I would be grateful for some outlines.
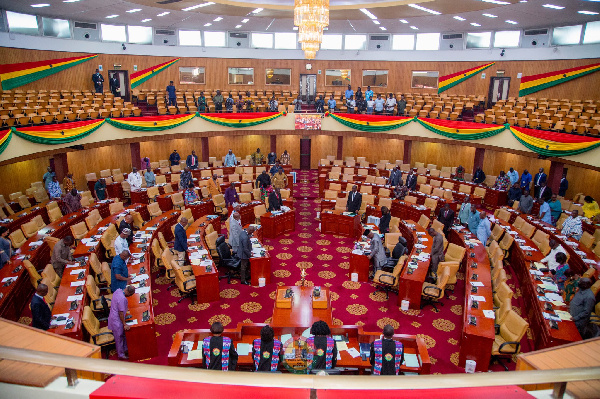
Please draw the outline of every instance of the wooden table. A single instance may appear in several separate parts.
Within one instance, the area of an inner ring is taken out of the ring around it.
[[[295,210],[293,209],[281,214],[275,215],[271,212],[267,212],[266,214],[262,215],[260,219],[264,237],[269,238],[274,238],[287,233],[295,231]]]
[[[330,294],[329,288],[325,287],[321,287],[321,295],[327,298],[327,309],[313,309],[312,299],[313,287],[287,286],[278,287],[276,295],[281,291],[292,290],[293,294],[291,301],[291,308],[278,308],[275,303],[271,326],[276,327],[294,326],[308,328],[316,321],[320,320],[325,321],[328,325],[332,325],[332,314]]]
[[[210,223],[216,231],[220,231],[221,227],[220,218],[214,214],[215,217],[204,216],[196,220],[186,231],[188,239],[188,256],[193,253],[203,249],[207,251],[206,260],[212,262],[211,271],[207,271],[207,267],[194,264],[190,261],[188,264],[192,263],[193,272],[196,279],[196,291],[198,303],[206,303],[220,301],[219,280],[219,272],[208,249],[205,239],[205,230]]]
[[[399,278],[399,291],[397,303],[400,306],[403,300],[409,301],[409,307],[416,310],[420,309],[422,288],[429,270],[430,260],[425,261],[417,261],[417,268],[411,272],[409,266],[404,267]],[[433,240],[423,227],[411,220],[403,221],[399,224],[399,228],[402,235],[407,241],[407,247],[410,251],[409,256],[409,262],[413,255],[417,255],[421,252],[431,253]],[[426,247],[420,250],[415,247],[416,242],[421,244]]]
[[[260,201],[256,200],[254,201],[240,204],[240,212],[239,210],[242,225],[255,224],[255,217],[254,208],[259,205],[264,203]],[[229,216],[234,208],[230,207],[229,206]]]
[[[354,249],[351,254],[350,260],[349,275],[351,277],[353,273],[357,273],[359,282],[369,282],[370,264],[371,264],[370,260],[367,255],[364,254],[354,253]],[[365,225],[365,229],[369,229],[376,234],[380,233],[379,229],[377,226],[370,224]]]
[[[321,232],[350,237],[355,239],[359,238],[362,232],[360,217],[357,213],[355,216],[345,215],[344,216],[343,211],[335,210],[321,212]]]

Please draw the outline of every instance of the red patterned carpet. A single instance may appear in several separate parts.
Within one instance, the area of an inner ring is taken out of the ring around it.
[[[158,342],[159,356],[144,362],[155,364],[167,364],[167,354],[171,346],[174,334],[180,330],[192,328],[208,328],[213,321],[220,321],[225,327],[233,327],[240,322],[269,323],[273,310],[276,285],[299,285],[301,267],[307,268],[309,285],[327,286],[331,290],[334,324],[361,325],[368,331],[381,331],[384,325],[391,324],[398,333],[418,335],[424,339],[431,359],[433,373],[462,373],[465,369],[458,367],[458,361],[464,297],[464,279],[460,273],[455,292],[444,300],[439,313],[434,312],[431,305],[420,311],[402,311],[397,304],[397,295],[392,293],[388,300],[383,293],[374,294],[375,288],[371,284],[350,282],[348,273],[352,239],[324,234],[317,231],[319,223],[316,217],[319,201],[316,171],[299,171],[294,193],[296,201],[296,229],[294,233],[264,242],[271,255],[273,276],[270,284],[262,288],[241,285],[237,280],[228,285],[226,279],[220,281],[221,301],[213,303],[193,303],[187,298],[178,305],[179,295],[178,289],[168,290],[168,280],[162,276],[153,282],[153,302]],[[520,314],[523,305],[520,290],[513,279],[509,279],[508,283],[515,291],[514,308]],[[523,351],[531,351],[531,343],[526,336],[523,340]],[[31,318],[25,316],[20,320],[28,325]],[[493,365],[492,370],[503,370],[499,365]],[[116,358],[114,349],[111,358]]]

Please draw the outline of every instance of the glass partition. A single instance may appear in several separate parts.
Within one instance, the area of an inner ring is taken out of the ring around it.
[[[179,67],[179,76],[180,84],[205,84],[205,67]]]
[[[362,86],[381,87],[387,87],[388,79],[388,70],[362,70]]]
[[[436,89],[438,88],[439,71],[412,71],[411,88]]]
[[[327,69],[325,72],[325,86],[343,86],[351,84],[351,71],[348,69]]]
[[[265,79],[267,85],[291,85],[291,69],[271,68],[267,68],[266,71],[266,81]]]
[[[254,68],[228,68],[228,83],[231,85],[254,85]]]

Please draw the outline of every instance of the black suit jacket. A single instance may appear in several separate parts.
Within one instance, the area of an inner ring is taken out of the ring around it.
[[[186,164],[188,168],[192,168],[194,169],[198,168],[198,157],[195,155],[188,155],[186,159]],[[194,166],[192,166],[192,159],[194,159]]]
[[[352,192],[349,193],[347,204],[347,211],[350,212],[357,212],[360,210],[362,202],[362,195],[357,191],[356,193]]]
[[[542,187],[539,187],[538,192],[538,198],[542,198],[546,201],[548,201],[552,196],[552,190],[549,186],[545,186],[543,189],[543,193],[542,191]]]
[[[455,212],[451,209],[448,210],[447,216],[445,216],[446,211],[445,209],[441,209],[439,214],[438,217],[438,221],[444,224],[444,230],[447,231],[452,225],[454,220],[455,214]]]
[[[43,299],[34,294],[34,295],[31,301],[32,321],[32,327],[44,330],[48,330],[50,326],[51,312],[49,307]]]
[[[485,181],[486,177],[485,173],[481,170],[477,170],[475,174],[473,180],[474,183],[479,184],[483,183]]]
[[[243,260],[247,260],[251,258],[252,252],[252,246],[249,235],[248,234],[245,230],[242,230],[239,237],[239,247],[240,249],[238,254],[239,258]]]
[[[544,173],[537,173],[534,177],[533,181],[535,186],[539,186],[542,183],[547,181],[547,175]],[[539,177],[539,182],[538,180]]]
[[[277,192],[273,191],[269,194],[268,198],[269,206],[268,211],[270,212],[274,210],[280,210],[282,201],[280,194],[278,197]]]
[[[414,174],[407,176],[406,184],[407,186],[410,190],[415,190],[416,188],[417,180],[417,176]]]

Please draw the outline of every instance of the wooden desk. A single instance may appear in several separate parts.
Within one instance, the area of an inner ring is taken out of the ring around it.
[[[370,260],[367,255],[363,254],[358,254],[353,251],[350,258],[349,276],[351,277],[353,273],[358,273],[358,282],[369,282],[370,264]],[[378,228],[378,227],[372,224],[365,225],[365,229],[369,229],[377,234],[381,233]]]
[[[411,272],[409,267],[405,266],[400,274],[399,283],[399,291],[397,303],[400,307],[402,300],[408,300],[410,309],[420,309],[421,305],[421,296],[423,285],[427,276],[430,260],[417,262],[418,267]],[[413,255],[417,256],[421,252],[431,253],[433,240],[423,227],[411,220],[403,221],[399,224],[399,228],[402,235],[407,241],[407,247],[410,251],[408,261],[410,261]],[[420,250],[415,247],[415,243],[419,243],[427,247]],[[422,237],[428,241],[420,241],[419,237]]]
[[[271,327],[280,327],[291,326],[308,328],[316,321],[321,320],[325,321],[328,325],[332,325],[332,314],[330,292],[327,287],[321,287],[321,295],[327,298],[327,309],[313,309],[312,298],[313,287],[284,286],[277,288],[276,296],[281,290],[286,291],[289,287],[293,292],[293,296],[291,300],[291,308],[279,308],[274,304],[274,308]]]
[[[252,202],[240,204],[240,209],[239,214],[240,212],[241,222],[242,226],[255,223],[255,217],[254,208],[259,205],[264,204],[260,201],[252,201]],[[230,216],[233,209],[232,207],[228,207],[229,214]]]
[[[278,215],[273,215],[270,211],[260,217],[264,238],[274,238],[287,233],[295,231],[295,210],[291,208],[291,210]]]
[[[360,217],[358,214],[354,216],[349,216],[343,215],[343,211],[334,210],[321,213],[321,232],[350,237],[356,239],[361,235],[362,231]]]
[[[423,206],[410,203],[405,201],[399,200],[393,200],[390,212],[392,216],[400,218],[402,220],[409,220],[418,221],[422,214],[430,218],[430,209]]]
[[[210,219],[205,215],[192,224],[186,231],[188,239],[188,255],[202,249],[207,250],[206,260],[212,262],[211,271],[207,271],[205,266],[196,265],[192,264],[193,272],[196,279],[196,291],[198,303],[206,303],[220,301],[219,280],[219,272],[208,249],[205,239],[205,230],[210,223],[216,231],[220,231],[221,225],[219,216]]]
[[[16,213],[12,215],[8,215],[5,222],[0,224],[0,226],[7,227],[10,233],[14,232],[16,230],[20,229],[21,225],[22,225],[30,221],[37,216],[41,215],[45,223],[49,222],[46,206],[48,202],[47,201],[35,206],[30,208],[25,209]]]
[[[136,190],[132,190],[130,193],[130,197],[131,203],[138,203],[147,205],[149,202],[148,194],[147,193],[147,189],[143,188],[144,189]]]

